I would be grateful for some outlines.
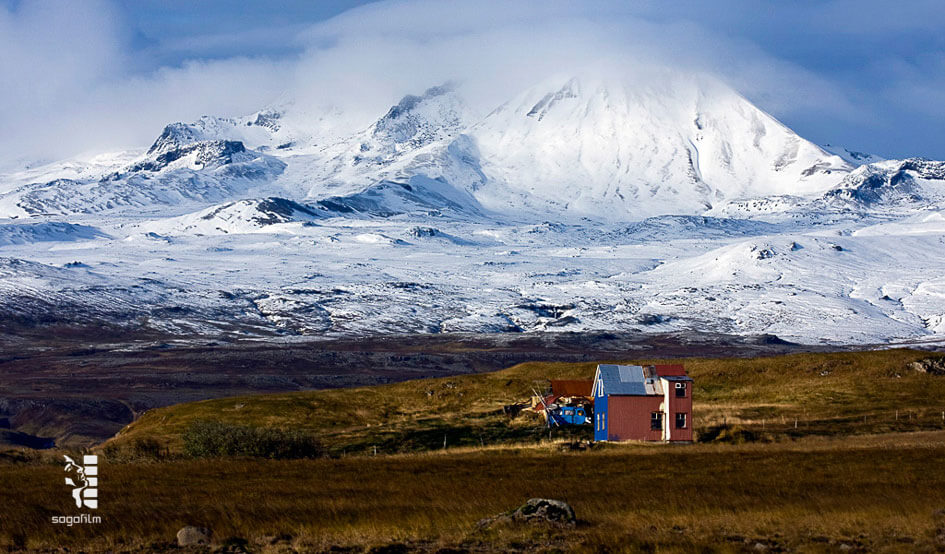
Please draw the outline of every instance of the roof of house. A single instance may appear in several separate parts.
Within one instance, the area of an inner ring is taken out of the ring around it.
[[[680,365],[648,366],[601,364],[598,368],[597,378],[602,381],[604,394],[611,395],[632,395],[643,396],[662,395],[663,392],[659,382],[661,377],[672,381],[683,380],[691,380],[685,373],[685,369]]]
[[[680,364],[669,364],[665,365],[657,365],[653,366],[656,372],[660,377],[679,376],[683,376],[688,377],[684,366]]]
[[[551,384],[552,394],[557,397],[578,396],[592,396],[593,380],[551,380]]]

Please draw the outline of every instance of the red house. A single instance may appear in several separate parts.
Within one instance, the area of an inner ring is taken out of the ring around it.
[[[634,366],[601,364],[597,369],[592,387],[594,398],[594,416],[593,420],[595,441],[624,441],[628,440],[678,442],[689,442],[693,441],[692,424],[692,380],[681,365]]]

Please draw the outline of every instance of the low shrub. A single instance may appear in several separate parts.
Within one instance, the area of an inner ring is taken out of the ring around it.
[[[167,450],[160,442],[153,438],[147,437],[135,439],[128,444],[124,445],[109,444],[104,447],[102,452],[106,459],[112,462],[127,462],[160,461],[169,458],[170,456]]]
[[[749,429],[736,425],[720,425],[704,428],[698,434],[697,442],[714,442],[734,444],[739,444],[759,442],[772,442],[772,437],[765,433]]]
[[[279,459],[313,458],[321,456],[323,451],[319,441],[310,435],[297,431],[274,428],[233,425],[217,421],[205,420],[197,420],[183,433],[184,453],[190,457],[197,458],[239,456]]]

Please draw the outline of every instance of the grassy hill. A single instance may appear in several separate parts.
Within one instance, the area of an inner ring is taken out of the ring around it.
[[[553,378],[591,378],[597,363],[554,363],[530,362],[492,373],[413,381],[372,387],[236,397],[176,405],[148,411],[106,445],[112,453],[127,452],[143,440],[155,441],[173,453],[181,451],[183,433],[194,421],[211,420],[234,424],[299,430],[316,436],[332,454],[387,453],[442,449],[445,437],[447,447],[532,443],[548,436],[537,417],[507,418],[502,406],[529,399],[532,389],[545,390]],[[945,429],[945,377],[916,372],[908,364],[931,356],[928,352],[901,350],[783,355],[768,358],[682,359],[695,381],[693,419],[699,441],[777,441],[808,435],[839,435]],[[649,364],[681,360],[627,360],[618,362]]]

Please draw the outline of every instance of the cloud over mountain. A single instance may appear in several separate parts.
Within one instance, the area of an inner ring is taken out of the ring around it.
[[[475,2],[439,2],[408,0],[367,4],[322,21],[290,21],[257,13],[258,28],[245,23],[238,32],[250,38],[244,48],[219,39],[229,28],[217,27],[211,10],[224,8],[217,2],[207,2],[194,35],[142,48],[135,40],[146,20],[135,20],[133,9],[108,3],[41,3],[26,1],[0,7],[0,70],[9,77],[0,94],[0,161],[60,157],[85,151],[146,145],[166,121],[190,121],[204,114],[240,115],[287,97],[317,107],[342,105],[352,127],[367,124],[390,99],[448,80],[457,80],[483,111],[553,71],[572,72],[576,68],[603,63],[625,65],[627,73],[652,65],[715,74],[760,106],[817,142],[840,142],[889,156],[918,154],[942,158],[945,140],[937,130],[945,123],[941,96],[945,81],[945,40],[939,36],[945,13],[935,2],[914,2],[895,8],[880,2],[846,2],[776,5],[737,1],[718,3],[680,2],[668,7],[657,3]],[[262,28],[287,46],[278,51],[259,39]]]

